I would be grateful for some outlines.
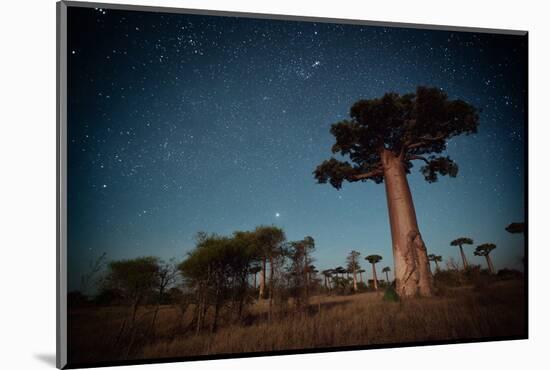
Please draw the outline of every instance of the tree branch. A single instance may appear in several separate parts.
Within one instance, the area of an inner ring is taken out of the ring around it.
[[[410,155],[406,158],[409,160],[421,160],[428,164],[429,164],[429,162],[425,157],[416,155]]]
[[[357,181],[362,180],[373,177],[378,176],[383,174],[383,173],[382,169],[378,168],[377,169],[367,172],[351,176],[350,176],[349,180],[352,181]]]
[[[413,149],[427,144],[427,142],[434,141],[439,141],[446,138],[446,135],[439,135],[441,136],[431,137],[427,137],[427,136],[418,138],[422,141],[420,141],[413,143],[408,144],[408,143],[403,146],[402,152],[404,152],[409,149]]]

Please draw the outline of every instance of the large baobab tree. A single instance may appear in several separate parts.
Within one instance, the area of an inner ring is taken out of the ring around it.
[[[389,266],[387,266],[382,269],[382,272],[386,274],[386,281],[389,285],[390,280],[389,282],[389,276],[388,274],[391,270]]]
[[[418,227],[414,206],[407,178],[415,160],[425,162],[420,171],[429,183],[437,182],[438,175],[457,176],[458,166],[450,157],[441,155],[446,149],[448,140],[458,135],[476,133],[478,124],[478,114],[476,108],[461,100],[450,100],[442,90],[437,88],[418,87],[415,93],[403,95],[388,93],[380,98],[358,101],[351,108],[350,119],[333,124],[330,131],[337,141],[332,147],[332,153],[349,157],[352,163],[334,158],[326,160],[315,169],[314,175],[318,183],[329,183],[338,190],[344,181],[353,182],[371,180],[376,183],[385,183],[393,247],[396,287],[398,294],[405,296],[429,296],[433,294],[433,280],[430,272],[426,249]]]
[[[370,255],[366,257],[365,256],[365,260],[372,264],[373,278],[373,286],[374,290],[378,290],[378,282],[375,264],[382,260],[382,257],[379,255]]]
[[[353,281],[353,290],[357,292],[357,275],[359,268],[360,270],[359,259],[360,253],[355,250],[351,251],[347,258],[347,271],[351,272],[352,273]]]
[[[493,264],[490,255],[491,251],[495,249],[497,245],[490,243],[487,243],[477,246],[474,252],[474,255],[479,256],[484,256],[486,259],[489,271],[493,274],[495,273]]]
[[[433,254],[429,254],[428,257],[429,261],[435,262],[434,263],[436,267],[436,270],[437,272],[440,271],[439,265],[438,263],[442,261],[442,256]]]
[[[468,268],[468,262],[465,254],[463,249],[463,245],[472,245],[474,241],[470,238],[465,237],[461,237],[451,241],[450,245],[453,246],[458,246],[459,248],[463,264],[463,268],[466,269]]]

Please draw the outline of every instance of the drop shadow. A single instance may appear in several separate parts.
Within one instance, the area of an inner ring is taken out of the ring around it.
[[[49,354],[45,354],[41,353],[43,354],[34,354],[34,357],[44,363],[53,367],[56,367],[56,356],[54,352],[54,354],[48,353]]]

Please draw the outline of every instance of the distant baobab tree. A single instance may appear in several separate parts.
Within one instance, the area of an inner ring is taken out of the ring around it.
[[[412,197],[407,178],[415,159],[425,163],[419,170],[429,183],[437,182],[438,175],[457,176],[459,166],[448,156],[439,155],[447,149],[447,140],[459,135],[476,133],[479,121],[477,109],[462,100],[449,100],[447,94],[438,88],[418,87],[415,93],[400,95],[396,93],[387,93],[381,98],[357,101],[351,108],[350,119],[333,124],[330,131],[337,141],[332,147],[333,154],[348,156],[352,163],[339,160],[333,157],[320,164],[313,173],[318,183],[330,183],[335,189],[341,189],[343,181],[354,182],[371,180],[378,184],[384,182],[391,230],[397,294],[404,296],[432,296],[434,289],[425,245],[419,230]]]
[[[494,267],[490,256],[491,251],[495,249],[497,245],[490,243],[487,243],[477,246],[474,252],[474,255],[479,256],[484,256],[486,259],[489,271],[493,274],[495,273]]]
[[[511,223],[504,229],[510,233],[515,234],[524,234],[525,232],[525,223],[523,222],[519,222],[515,223]]]
[[[266,290],[267,280],[267,261],[270,265],[269,294],[272,295],[274,268],[274,259],[280,252],[282,243],[287,239],[283,230],[274,226],[259,226],[254,230],[255,238],[261,258],[261,272],[260,276],[259,299],[267,298]]]
[[[449,244],[452,246],[457,246],[459,247],[463,263],[463,268],[466,269],[468,268],[468,262],[466,258],[465,254],[463,250],[463,245],[472,245],[474,241],[470,238],[465,237],[461,237],[454,240]]]
[[[351,251],[347,258],[347,263],[348,271],[352,273],[353,281],[353,290],[357,292],[357,273],[360,268],[359,261],[360,252],[354,250],[352,251]]]
[[[388,274],[391,270],[389,266],[387,266],[382,269],[382,272],[386,274],[386,280],[388,284],[390,283],[389,276]]]
[[[429,261],[433,261],[434,262],[436,267],[436,271],[440,271],[439,265],[438,263],[442,261],[442,256],[433,254],[429,254],[428,257]]]
[[[257,265],[258,266],[252,266],[250,269],[250,273],[254,276],[253,281],[253,286],[255,290],[257,287],[257,274],[262,270],[261,266]]]
[[[343,274],[347,271],[342,266],[338,266],[338,267],[334,269],[335,272],[338,278],[338,274],[341,274],[342,279],[343,278]]]
[[[360,282],[363,283],[363,278],[362,274],[366,272],[365,271],[364,269],[361,269],[357,271],[360,275]]]
[[[368,261],[368,262],[372,264],[373,278],[373,286],[374,290],[378,290],[378,284],[377,275],[376,271],[375,264],[382,260],[382,257],[379,255],[370,255],[364,258]]]
[[[324,270],[321,272],[324,278],[324,286],[326,290],[330,290],[330,278],[332,275],[332,271],[334,270],[328,269],[326,270]]]

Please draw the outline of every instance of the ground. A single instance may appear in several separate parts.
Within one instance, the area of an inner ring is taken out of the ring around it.
[[[524,289],[523,280],[510,280],[495,282],[486,286],[466,286],[447,289],[438,296],[430,298],[418,298],[394,302],[383,301],[383,291],[341,296],[321,294],[311,297],[308,309],[296,313],[291,304],[279,308],[279,313],[267,321],[267,302],[257,302],[249,307],[244,320],[237,324],[229,320],[222,321],[220,329],[212,334],[207,331],[197,335],[190,324],[192,309],[188,309],[185,314],[176,306],[161,306],[155,326],[150,326],[153,307],[145,307],[139,312],[138,329],[135,335],[121,338],[119,334],[123,319],[128,309],[124,307],[90,307],[71,309],[69,316],[69,357],[70,363],[175,357],[220,354],[236,354],[246,352],[307,349],[343,346],[393,344],[430,341],[468,340],[491,338],[525,337],[526,333]]]

